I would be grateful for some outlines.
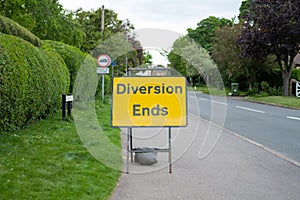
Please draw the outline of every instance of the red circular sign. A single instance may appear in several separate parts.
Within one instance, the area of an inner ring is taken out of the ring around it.
[[[97,63],[99,67],[104,67],[104,68],[108,67],[111,63],[111,58],[106,54],[100,54],[97,59]]]

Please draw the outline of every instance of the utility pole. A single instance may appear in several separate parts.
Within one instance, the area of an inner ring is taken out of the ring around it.
[[[104,27],[105,13],[104,5],[102,5],[101,14],[102,12],[101,17],[101,35],[103,41],[104,35]]]
[[[102,5],[102,7],[101,14],[102,12],[101,19],[101,32],[102,42],[104,38],[104,25],[105,15],[104,11],[105,13],[104,5]],[[105,76],[106,75],[102,74],[102,101],[104,101],[104,82]]]

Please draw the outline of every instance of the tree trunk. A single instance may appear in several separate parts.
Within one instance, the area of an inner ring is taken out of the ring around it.
[[[282,72],[283,85],[283,89],[282,94],[284,96],[288,96],[289,94],[289,84],[291,73],[287,72]]]

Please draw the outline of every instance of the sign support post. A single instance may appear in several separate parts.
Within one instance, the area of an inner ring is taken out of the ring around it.
[[[102,101],[104,101],[104,74],[102,74]]]

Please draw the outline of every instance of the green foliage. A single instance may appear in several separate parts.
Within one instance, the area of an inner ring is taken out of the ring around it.
[[[192,39],[187,36],[185,36],[176,40],[173,45],[172,50],[168,56],[170,62],[170,66],[174,68],[181,73],[189,77],[193,77],[201,75],[205,80],[207,84],[212,84],[216,85],[219,79],[217,72],[216,74],[217,67],[211,58],[207,50],[202,47],[198,44]],[[217,75],[214,78],[213,75]]]
[[[0,34],[0,108],[0,131],[8,131],[17,129],[40,117],[43,117],[53,113],[59,109],[61,100],[61,94],[66,92],[69,85],[69,74],[67,68],[59,55],[53,52],[46,50],[42,50],[19,38],[4,34]]]
[[[300,69],[295,69],[295,68],[292,70],[291,79],[295,79],[299,81],[300,79]]]
[[[237,40],[241,48],[242,53],[241,55],[245,57],[259,58],[263,58],[269,55],[275,55],[277,63],[281,71],[283,80],[283,96],[288,96],[289,82],[293,66],[293,59],[297,52],[295,47],[300,41],[299,37],[300,31],[299,27],[300,25],[300,8],[299,6],[300,0],[287,1],[273,0],[275,1],[256,0],[249,2],[249,10],[241,17],[243,21],[243,28],[241,33]]]
[[[80,9],[76,11],[76,19],[75,17],[76,22],[80,24],[82,27],[86,36],[86,38],[83,42],[81,50],[88,53],[91,51],[104,40],[110,37],[114,34],[118,32],[123,32],[123,33],[127,32],[133,28],[133,27],[128,20],[124,22],[122,20],[118,19],[118,15],[113,10],[105,9],[104,14],[105,14],[104,21],[104,31],[102,34],[101,25],[102,8],[98,8],[97,10],[83,11],[85,10]]]
[[[45,39],[52,40],[61,41],[68,44],[80,47],[85,37],[84,33],[80,25],[74,19],[74,14],[70,12],[64,10],[58,0],[44,0],[40,1],[36,0],[19,0],[15,1],[9,0],[2,0],[0,3],[0,14],[9,18],[16,22],[25,27],[30,31],[44,41]]]
[[[70,80],[69,93],[72,93],[75,79],[78,71],[79,69],[82,65],[85,59],[85,58],[89,55],[82,52],[77,48],[60,42],[48,40],[44,41],[43,42],[43,48],[48,49],[50,49],[58,53],[62,58],[67,66],[69,70],[70,76]]]
[[[268,82],[264,81],[261,82],[261,87],[262,91],[267,92],[269,88],[270,87]]]
[[[243,1],[242,2],[242,3],[239,9],[240,14],[239,15],[240,20],[242,16],[244,16],[249,13],[249,9],[250,7],[249,5],[252,0],[245,0]]]
[[[259,83],[255,82],[252,88],[250,89],[248,89],[247,95],[250,96],[254,96],[258,94],[259,92]]]
[[[204,19],[197,24],[197,28],[195,29],[188,28],[188,36],[204,48],[210,52],[212,51],[212,42],[215,35],[215,30],[218,28],[225,26],[230,26],[234,23],[232,22],[234,21],[223,18],[218,18],[213,16],[207,17],[209,18]]]
[[[13,35],[21,38],[29,42],[35,46],[39,47],[41,46],[41,42],[40,39],[25,28],[21,26],[17,23],[6,17],[0,15],[0,32],[6,34]]]

